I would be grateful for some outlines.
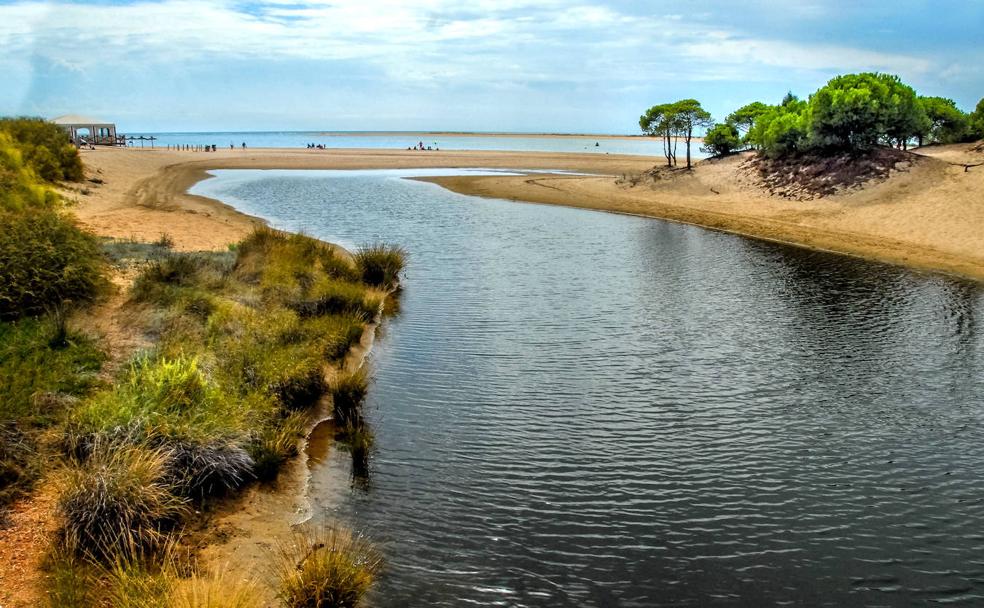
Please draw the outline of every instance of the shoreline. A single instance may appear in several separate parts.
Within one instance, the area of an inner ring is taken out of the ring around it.
[[[417,178],[466,195],[581,208],[660,219],[767,241],[984,281],[984,235],[974,228],[984,226],[984,209],[973,203],[977,188],[984,188],[984,172],[967,172],[930,156],[923,157],[911,171],[858,191],[819,200],[797,201],[770,196],[735,177],[740,158],[698,164],[697,171],[663,183],[631,187],[617,183],[613,176],[639,174],[653,167],[653,158],[622,155],[593,156],[574,153],[354,150],[343,153],[302,150],[255,149],[205,153],[141,150],[98,150],[85,156],[86,162],[130,157],[143,163],[141,174],[132,178],[133,186],[116,193],[116,204],[94,206],[83,200],[76,211],[82,223],[98,233],[122,235],[130,225],[132,234],[146,239],[158,238],[161,225],[173,232],[178,249],[221,248],[264,220],[244,214],[220,201],[186,193],[194,184],[207,178],[209,169],[362,169],[459,168],[570,170],[590,175],[551,175],[422,177]],[[953,154],[942,147],[939,154]]]

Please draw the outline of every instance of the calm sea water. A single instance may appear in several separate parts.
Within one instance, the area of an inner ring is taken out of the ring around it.
[[[180,145],[214,145],[225,149],[231,144],[238,148],[243,143],[252,148],[304,148],[308,143],[320,144],[331,148],[362,148],[405,149],[419,143],[444,150],[487,150],[510,151],[606,153],[654,156],[662,156],[662,144],[654,138],[640,137],[631,139],[606,137],[550,137],[445,135],[429,133],[378,133],[274,132],[193,132],[189,133],[133,133],[128,135],[156,136],[155,146]],[[700,142],[693,142],[692,149],[693,158],[707,157],[699,152]],[[684,159],[685,151],[681,143],[677,152],[680,159]],[[137,141],[132,144],[139,147],[141,142]],[[151,142],[144,142],[145,147]]]
[[[383,547],[388,568],[373,593],[376,606],[912,606],[933,602],[984,605],[984,292],[978,284],[839,256],[796,249],[661,221],[463,196],[389,172],[221,171],[194,189],[270,219],[277,225],[350,245],[382,240],[404,245],[412,253],[398,314],[386,322],[371,357],[376,379],[367,404],[377,438],[370,485],[338,493],[348,465],[340,450],[314,465],[314,490],[318,509],[367,530]]]

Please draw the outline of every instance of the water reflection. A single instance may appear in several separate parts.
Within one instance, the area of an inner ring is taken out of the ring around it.
[[[399,316],[389,320],[371,356],[376,380],[369,397],[369,420],[376,434],[370,490],[337,498],[329,482],[350,465],[330,456],[313,472],[318,509],[362,524],[386,546],[388,570],[375,591],[374,605],[646,606],[761,605],[900,605],[943,600],[972,605],[984,601],[984,508],[983,344],[976,322],[984,303],[979,285],[821,253],[813,253],[660,221],[463,197],[426,184],[355,172],[323,173],[302,179],[252,172],[225,172],[204,189],[279,222],[346,245],[383,240],[403,244],[412,254]]]

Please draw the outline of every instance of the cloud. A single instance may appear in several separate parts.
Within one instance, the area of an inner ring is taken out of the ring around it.
[[[920,82],[931,82],[944,67],[948,79],[956,74],[953,59],[870,47],[863,36],[831,33],[825,40],[806,40],[774,22],[784,16],[758,0],[749,0],[748,11],[770,16],[769,27],[754,27],[754,16],[735,22],[730,3],[696,2],[704,11],[676,3],[667,8],[650,2],[636,4],[606,0],[414,0],[288,0],[196,2],[184,0],[79,3],[63,0],[54,2],[20,1],[0,5],[0,74],[8,77],[34,73],[34,86],[17,83],[0,92],[0,113],[44,104],[44,96],[67,99],[85,83],[87,97],[95,86],[118,90],[112,79],[135,79],[145,86],[156,75],[163,94],[188,95],[217,81],[243,93],[248,83],[261,96],[271,84],[313,97],[330,96],[340,105],[348,99],[390,99],[391,105],[415,94],[413,106],[437,105],[439,115],[447,104],[469,104],[496,95],[497,103],[527,112],[588,114],[599,111],[599,100],[612,104],[614,94],[633,94],[632,103],[646,91],[665,96],[711,90],[700,83],[742,88],[746,83],[773,83],[775,89],[818,86],[833,73],[866,70],[890,71]],[[811,23],[836,21],[836,3],[817,1],[798,5],[787,17]],[[57,66],[60,79],[40,77],[50,66]],[[183,98],[182,107],[193,107],[195,100]],[[107,93],[101,105],[113,104]],[[350,109],[337,107],[339,116]]]

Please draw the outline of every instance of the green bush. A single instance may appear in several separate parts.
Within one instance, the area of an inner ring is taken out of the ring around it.
[[[312,533],[297,533],[291,543],[281,547],[279,595],[286,608],[316,608],[353,607],[358,606],[382,567],[382,561],[379,555],[366,539],[349,531],[335,527],[328,527]]]
[[[361,248],[355,253],[355,262],[363,282],[369,285],[382,288],[393,288],[399,283],[399,274],[405,266],[406,258],[406,252],[401,247],[377,244]]]
[[[973,113],[970,114],[970,128],[974,137],[977,139],[984,139],[984,97],[978,103]]]
[[[50,182],[61,181],[81,181],[83,177],[83,166],[77,150],[72,144],[66,131],[54,124],[39,118],[0,118],[0,132],[8,134],[22,151],[25,163],[38,175],[43,179]]]
[[[169,455],[165,450],[122,444],[102,444],[97,446],[88,460],[80,466],[69,466],[60,474],[57,514],[64,546],[72,553],[106,562],[118,557],[131,558],[151,553],[159,548],[165,539],[167,531],[183,512],[185,503],[171,492],[166,480]]]
[[[731,125],[718,123],[706,132],[703,141],[702,152],[709,153],[715,156],[725,156],[730,154],[739,149],[742,145],[737,128]]]
[[[810,120],[806,103],[794,100],[789,103],[771,108],[759,116],[749,133],[747,139],[754,146],[759,149],[767,156],[773,158],[797,154],[808,148],[810,128]]]

